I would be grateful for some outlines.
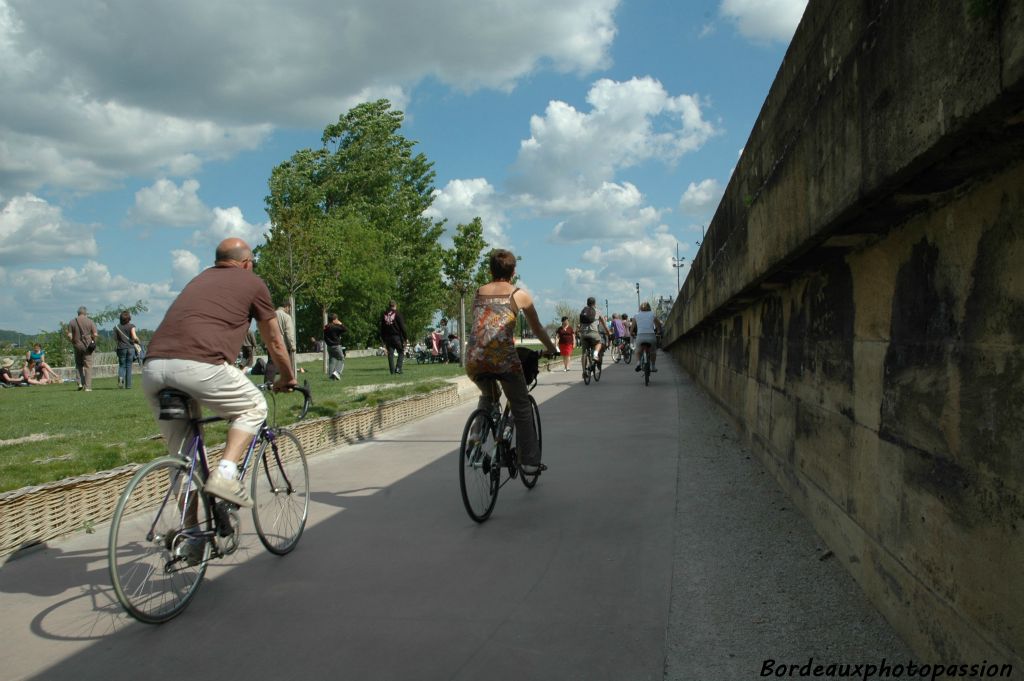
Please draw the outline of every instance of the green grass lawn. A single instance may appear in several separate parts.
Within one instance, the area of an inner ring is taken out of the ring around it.
[[[79,392],[74,383],[0,390],[0,492],[74,476],[106,470],[134,462],[143,462],[165,453],[156,424],[141,391],[141,377],[136,374],[132,390],[118,390],[116,378],[94,379],[92,393]],[[402,375],[389,376],[385,357],[348,358],[341,382],[327,380],[319,361],[301,365],[307,372],[299,375],[299,382],[308,380],[315,404],[307,418],[330,415],[437,388],[444,380],[465,373],[458,365],[404,363]],[[278,424],[294,422],[301,404],[301,395],[276,395]],[[206,437],[208,447],[222,443],[226,432],[224,424],[207,427]],[[356,386],[387,386],[367,392],[356,391]]]

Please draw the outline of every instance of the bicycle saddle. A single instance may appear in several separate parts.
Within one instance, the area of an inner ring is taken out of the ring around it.
[[[192,398],[189,394],[179,390],[170,388],[166,388],[158,392],[158,397],[160,410],[159,417],[160,420],[173,420],[190,419],[190,414],[189,404]]]

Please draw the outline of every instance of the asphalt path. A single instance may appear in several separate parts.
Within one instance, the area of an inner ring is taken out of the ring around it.
[[[543,422],[543,457],[549,468],[532,491],[514,481],[501,490],[492,518],[480,526],[465,514],[459,492],[456,449],[471,402],[310,459],[312,498],[310,523],[296,551],[282,559],[265,552],[246,521],[242,549],[214,565],[185,613],[161,626],[141,625],[123,614],[108,584],[104,525],[8,560],[0,570],[0,679],[302,679],[417,680],[524,679],[637,681],[663,679],[759,679],[763,659],[827,654],[838,657],[907,655],[902,645],[826,551],[742,445],[727,418],[665,358],[646,389],[631,366],[609,365],[600,383],[583,386],[578,371],[543,373],[536,391]]]

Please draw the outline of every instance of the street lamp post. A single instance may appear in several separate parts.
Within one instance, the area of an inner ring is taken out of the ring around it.
[[[609,304],[608,299],[605,299],[606,314],[605,316],[607,319],[610,315],[609,310]]]
[[[635,285],[637,295],[638,305],[638,309],[639,311],[640,303],[640,286],[638,282]]]
[[[677,292],[681,287],[680,280],[680,276],[679,269],[684,266],[685,257],[679,257],[679,245],[677,241],[676,248],[676,256],[673,260],[673,266],[676,270],[677,276]]]

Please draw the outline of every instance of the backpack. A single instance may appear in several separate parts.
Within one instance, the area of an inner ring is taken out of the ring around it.
[[[592,324],[596,320],[597,314],[595,308],[591,306],[586,306],[581,311],[579,316],[580,324],[583,325]]]
[[[390,310],[383,315],[383,322],[386,329],[396,334],[397,335],[398,331],[396,323],[396,318],[397,314],[396,311]]]

